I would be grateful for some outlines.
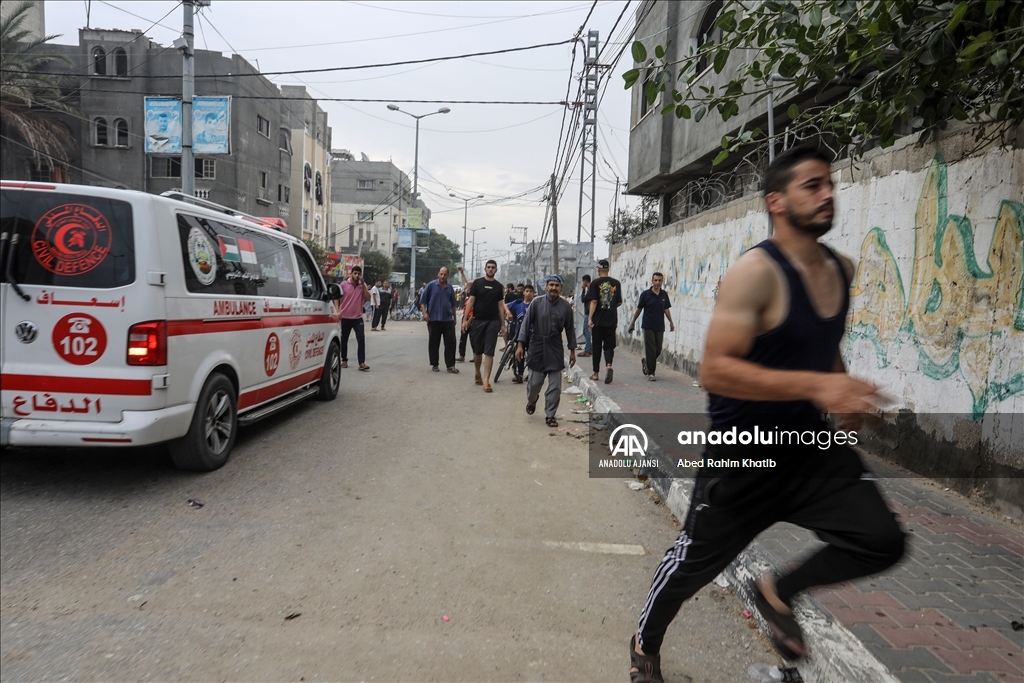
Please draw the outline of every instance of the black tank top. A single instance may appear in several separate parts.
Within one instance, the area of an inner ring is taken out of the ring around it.
[[[789,289],[789,310],[787,316],[779,326],[756,337],[753,345],[744,360],[772,369],[798,370],[832,372],[844,331],[849,302],[849,282],[841,262],[829,248],[825,250],[837,262],[843,283],[842,304],[838,313],[830,318],[821,318],[814,309],[799,274],[772,241],[766,240],[754,247],[763,249],[778,263],[786,277]],[[709,393],[709,412],[714,430],[726,427],[752,428],[756,424],[764,428],[813,429],[822,423],[822,413],[809,401],[753,401],[736,399]]]

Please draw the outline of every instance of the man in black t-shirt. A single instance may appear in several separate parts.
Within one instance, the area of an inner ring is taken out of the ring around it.
[[[490,377],[498,335],[503,335],[502,320],[508,320],[512,317],[504,302],[504,290],[501,283],[496,280],[497,262],[489,259],[485,266],[485,276],[475,280],[469,288],[464,321],[462,330],[470,330],[470,339],[474,354],[475,376],[476,384],[483,385],[484,392],[491,393]],[[481,363],[483,363],[483,373],[481,373]]]
[[[591,330],[593,349],[593,366],[594,372],[590,379],[599,380],[601,354],[603,348],[606,367],[605,383],[610,384],[613,379],[612,361],[616,344],[617,309],[622,303],[621,285],[618,280],[608,277],[609,263],[607,259],[603,259],[598,262],[598,278],[592,282],[586,296],[585,302],[589,307],[589,319],[588,324]]]
[[[665,327],[664,320],[667,316],[670,326],[670,331],[674,331],[674,324],[670,311],[670,303],[668,295],[662,288],[664,276],[659,272],[655,272],[652,277],[652,287],[641,293],[636,310],[628,328],[627,332],[632,334],[638,317],[643,314],[641,325],[645,351],[645,355],[641,360],[642,373],[647,376],[649,381],[655,381],[655,371],[657,359],[661,352]]]

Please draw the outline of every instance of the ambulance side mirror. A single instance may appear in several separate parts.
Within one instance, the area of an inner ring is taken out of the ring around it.
[[[327,286],[327,299],[333,301],[338,301],[342,299],[342,292],[338,284],[332,283]]]

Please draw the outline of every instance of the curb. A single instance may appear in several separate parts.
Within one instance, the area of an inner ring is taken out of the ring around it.
[[[804,594],[796,599],[794,608],[803,629],[809,653],[796,663],[804,680],[808,683],[842,681],[850,683],[900,683],[898,679],[864,645],[853,633],[836,621],[832,614],[812,596]],[[734,592],[752,613],[762,631],[769,634],[768,626],[755,608],[752,595],[747,587],[749,582],[767,572],[779,573],[781,562],[755,540],[722,573],[727,577]],[[665,476],[648,478],[650,485],[680,522],[684,521],[689,508],[692,479],[678,479]],[[598,385],[579,367],[567,368],[567,378],[580,388],[598,413],[607,413],[610,426],[620,424],[622,411],[616,403],[603,394]],[[649,450],[653,455],[663,455],[663,450],[653,442]]]

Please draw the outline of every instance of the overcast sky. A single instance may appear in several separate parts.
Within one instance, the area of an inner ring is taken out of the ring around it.
[[[536,50],[426,64],[271,78],[277,84],[305,84],[313,97],[443,100],[443,104],[401,104],[402,109],[419,115],[447,105],[452,111],[421,120],[419,191],[433,213],[432,227],[462,245],[463,202],[449,198],[449,191],[486,198],[470,204],[468,228],[488,227],[476,235],[483,252],[502,261],[514,226],[528,226],[528,239],[539,239],[544,217],[543,193],[537,190],[523,199],[500,201],[546,184],[553,169],[564,107],[557,105],[458,105],[457,100],[562,101],[570,80],[571,44]],[[198,15],[195,32],[197,48],[238,53],[265,72],[393,62],[558,42],[574,36],[593,2],[260,2],[215,0]],[[321,102],[333,131],[333,148],[367,154],[371,160],[391,160],[411,177],[414,163],[414,120],[387,109],[385,103]],[[166,46],[181,34],[183,11],[175,1],[46,1],[46,32],[63,35],[57,42],[77,45],[77,29],[86,26],[86,6],[91,5],[89,25],[93,28],[139,29]],[[632,67],[628,47],[612,73],[600,104],[598,128],[597,255],[608,254],[603,237],[612,208],[616,174],[626,183],[630,94],[622,88],[621,72]],[[612,36],[609,32],[628,3],[617,0],[598,2],[585,30],[598,29],[604,51],[600,62],[611,63],[632,27],[638,2],[632,2]],[[577,164],[559,206],[560,238],[575,240],[578,215],[579,168]],[[569,99],[575,98],[583,52],[579,46]],[[620,205],[636,206],[636,199],[619,196]]]

